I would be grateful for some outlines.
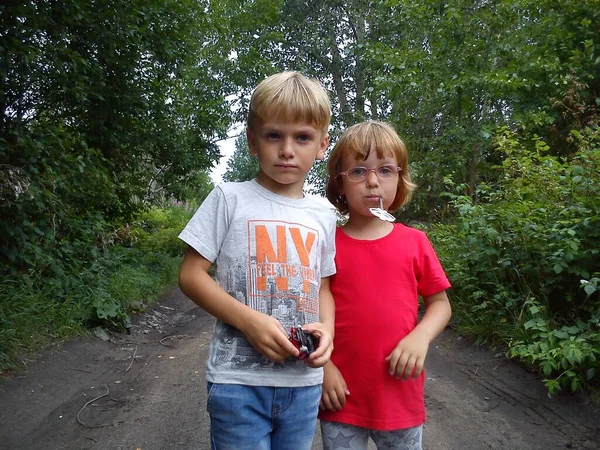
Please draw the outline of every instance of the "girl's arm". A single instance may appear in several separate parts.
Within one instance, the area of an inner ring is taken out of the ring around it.
[[[444,329],[450,320],[451,314],[451,307],[445,290],[440,292],[423,298],[426,306],[426,310],[422,319],[412,331],[400,341],[396,347],[386,359],[389,363],[389,371],[390,375],[406,380],[410,377],[416,379],[422,372],[429,345]]]
[[[336,411],[341,409],[346,404],[346,396],[350,395],[347,385],[344,378],[339,370],[330,359],[324,367],[324,376],[322,390],[322,395],[320,404],[320,408],[325,410]]]

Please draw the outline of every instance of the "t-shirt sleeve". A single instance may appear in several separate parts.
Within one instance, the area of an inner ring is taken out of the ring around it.
[[[226,236],[229,225],[228,214],[227,200],[224,193],[221,188],[215,187],[200,206],[178,237],[201,255],[212,263],[216,260]]]
[[[336,226],[335,215],[325,231],[325,243],[322,248],[321,261],[321,277],[328,277],[333,275],[336,273],[335,258],[335,240]]]
[[[420,246],[420,260],[418,278],[418,294],[424,297],[435,294],[451,287],[451,285],[444,271],[432,245],[426,235],[422,232]]]

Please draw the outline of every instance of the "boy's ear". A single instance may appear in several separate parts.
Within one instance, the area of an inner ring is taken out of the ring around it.
[[[246,134],[248,147],[249,149],[249,153],[252,155],[256,155],[257,153],[253,135],[251,130],[248,128],[246,128]]]
[[[326,150],[329,144],[329,134],[325,135],[320,143],[319,149],[316,156],[315,160],[322,160],[324,159]]]

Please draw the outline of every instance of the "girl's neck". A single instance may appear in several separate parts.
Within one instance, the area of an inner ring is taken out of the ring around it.
[[[389,234],[393,229],[393,223],[383,221],[375,217],[355,216],[351,215],[347,223],[342,227],[345,234],[353,238],[361,240],[374,240],[379,239]]]

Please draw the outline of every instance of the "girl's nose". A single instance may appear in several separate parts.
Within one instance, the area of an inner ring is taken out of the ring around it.
[[[368,187],[375,187],[379,186],[379,179],[375,171],[371,171],[367,174],[366,183]]]

